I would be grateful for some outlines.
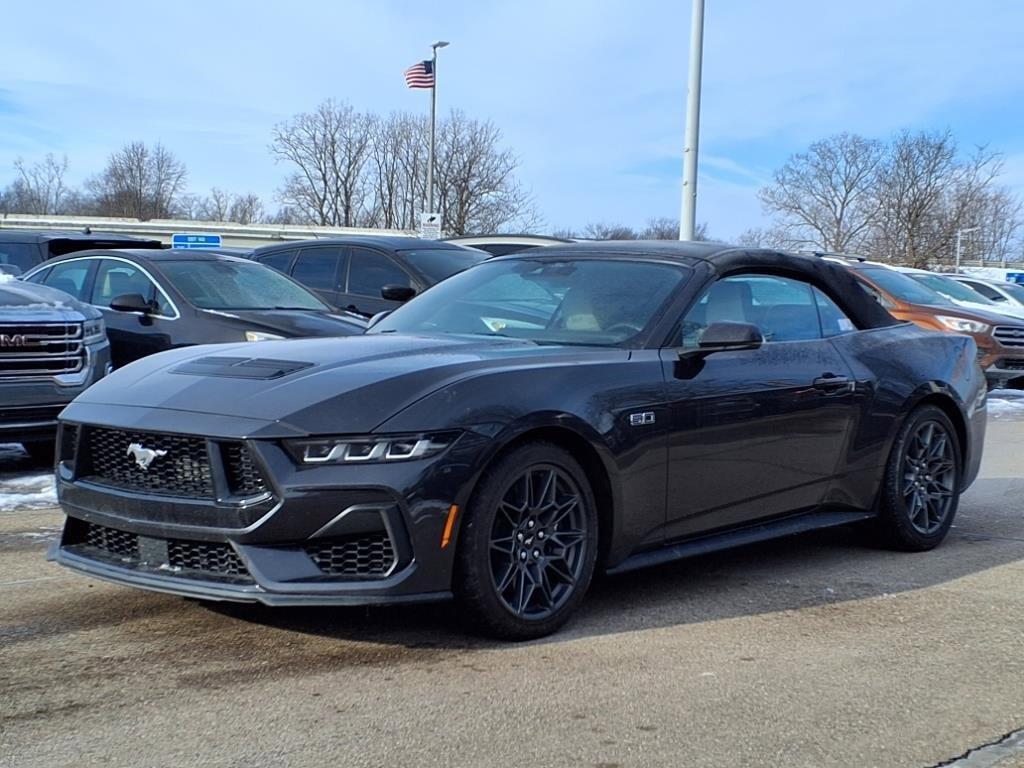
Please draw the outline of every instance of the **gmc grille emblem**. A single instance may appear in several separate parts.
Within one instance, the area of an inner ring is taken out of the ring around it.
[[[27,346],[27,338],[25,334],[0,334],[0,347],[6,348],[15,347],[22,347]]]

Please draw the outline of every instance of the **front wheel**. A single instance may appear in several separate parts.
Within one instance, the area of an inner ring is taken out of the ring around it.
[[[887,465],[876,526],[884,544],[907,551],[927,551],[942,542],[952,524],[958,505],[961,482],[961,449],[956,431],[947,415],[935,406],[925,405],[913,411],[899,431]]]
[[[471,623],[483,633],[504,639],[523,640],[546,636],[564,624],[582,601],[592,578],[596,560],[598,536],[596,508],[587,476],[571,455],[556,445],[538,442],[523,445],[498,460],[484,475],[467,510],[460,535],[454,583],[455,595]]]

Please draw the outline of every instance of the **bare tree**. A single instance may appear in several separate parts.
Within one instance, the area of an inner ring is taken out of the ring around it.
[[[235,196],[220,187],[213,187],[209,195],[202,199],[200,203],[197,218],[207,221],[213,221],[218,222],[229,221],[229,213]]]
[[[443,217],[443,230],[450,235],[497,232],[511,225],[524,230],[536,228],[540,223],[530,195],[513,177],[519,161],[510,149],[501,147],[501,131],[492,123],[467,118],[461,111],[454,111],[440,124],[436,162],[435,180],[440,211]]]
[[[946,239],[942,234],[945,208],[963,173],[957,161],[957,145],[950,132],[913,134],[903,131],[895,140],[877,180],[876,197],[879,203],[878,219],[875,227],[873,249],[875,256],[900,261],[915,267],[927,267],[930,260],[942,250]]]
[[[373,134],[373,119],[367,115],[356,112],[350,105],[327,100],[311,113],[302,113],[274,128],[271,150],[278,160],[288,163],[295,169],[278,194],[282,203],[299,211],[307,220],[319,225],[354,226],[366,211],[368,200],[364,186],[364,166],[369,156]]]
[[[632,228],[625,225],[600,222],[591,222],[586,225],[583,230],[583,237],[596,240],[634,240],[638,239],[637,232]]]
[[[52,154],[47,154],[44,159],[29,166],[21,157],[13,162],[17,177],[0,196],[3,200],[4,211],[40,215],[65,213],[68,203],[72,201],[72,192],[66,184],[65,179],[68,166],[67,156],[58,159]]]
[[[789,241],[786,233],[777,228],[750,228],[741,233],[737,240],[737,245],[749,247],[787,250],[796,247]]]
[[[777,216],[779,225],[794,246],[806,245],[832,251],[843,252],[855,248],[867,235],[880,204],[873,192],[884,155],[883,143],[852,134],[842,133],[811,144],[807,152],[794,154],[774,175],[773,182],[758,193],[766,211]]]
[[[188,173],[185,164],[159,142],[150,148],[142,142],[131,142],[111,155],[103,172],[87,182],[86,187],[92,193],[94,210],[100,215],[129,217],[144,220],[172,216],[183,190]]]
[[[680,232],[680,224],[678,219],[674,219],[667,217],[657,217],[648,219],[644,228],[639,234],[639,239],[652,240],[677,240]],[[703,227],[706,231],[706,225],[700,225],[695,233],[695,239],[701,239],[699,236]]]
[[[235,197],[231,204],[227,219],[229,221],[245,225],[264,222],[265,214],[263,203],[258,195],[250,193]]]

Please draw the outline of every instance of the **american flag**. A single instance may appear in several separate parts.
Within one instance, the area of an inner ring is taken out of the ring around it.
[[[435,81],[432,61],[426,60],[417,63],[407,69],[404,74],[407,86],[410,88],[434,88]]]

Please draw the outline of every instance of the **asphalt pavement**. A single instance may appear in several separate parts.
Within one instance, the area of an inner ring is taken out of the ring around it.
[[[10,499],[18,482],[25,498],[0,509],[0,767],[69,766],[593,766],[816,766],[1024,766],[1024,705],[1024,419],[1024,402],[1010,399],[992,410],[982,476],[964,498],[948,542],[934,552],[912,555],[873,549],[855,528],[822,532],[602,580],[594,586],[579,617],[560,633],[543,641],[514,645],[487,642],[463,634],[453,605],[370,609],[276,609],[215,606],[106,584],[66,572],[43,558],[62,521],[25,459],[0,449],[0,499]]]

